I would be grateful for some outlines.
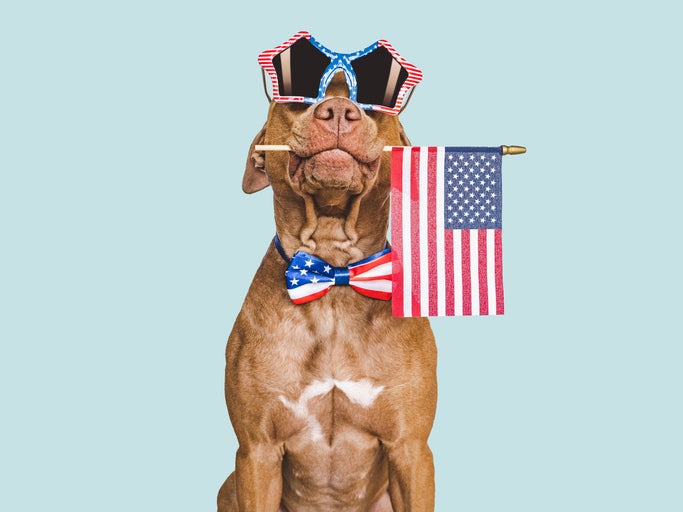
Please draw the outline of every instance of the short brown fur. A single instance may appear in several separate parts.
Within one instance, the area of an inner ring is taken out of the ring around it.
[[[272,243],[265,255],[229,337],[226,353],[225,393],[228,410],[239,444],[235,469],[218,492],[218,512],[319,512],[323,511],[372,512],[434,511],[433,456],[427,444],[436,408],[436,348],[428,320],[392,317],[390,302],[364,297],[347,286],[337,286],[320,299],[295,306],[287,295],[284,273],[287,265]],[[242,187],[249,193],[273,186],[276,231],[289,257],[299,250],[314,254],[335,266],[346,266],[384,248],[389,220],[390,155],[381,151],[384,145],[409,145],[397,116],[361,111],[349,100],[345,83],[339,74],[329,87],[325,101],[312,105],[271,103],[265,128],[257,135],[250,150]],[[375,399],[363,403],[330,382],[362,383],[379,392]],[[254,152],[254,144],[289,144],[293,152]],[[312,392],[325,381],[331,389]]]

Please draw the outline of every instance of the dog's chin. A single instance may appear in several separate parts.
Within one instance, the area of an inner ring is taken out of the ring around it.
[[[346,151],[335,148],[317,153],[309,157],[301,157],[293,153],[290,158],[290,177],[292,184],[305,194],[315,196],[317,205],[321,207],[342,206],[351,196],[360,194],[364,190],[367,183],[375,178],[380,162],[379,158],[371,162],[362,162]]]

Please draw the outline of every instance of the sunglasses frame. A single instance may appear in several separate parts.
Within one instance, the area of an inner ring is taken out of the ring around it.
[[[280,103],[289,102],[295,102],[312,104],[324,99],[326,91],[336,71],[342,71],[345,77],[349,91],[350,99],[363,109],[377,111],[393,115],[397,115],[407,103],[406,95],[408,91],[420,82],[422,78],[422,73],[419,69],[399,55],[389,42],[382,39],[356,52],[345,54],[332,51],[321,44],[306,31],[300,31],[285,42],[270,50],[263,51],[258,58],[258,62],[271,79],[272,93],[272,100]],[[330,59],[330,63],[325,70],[320,80],[317,97],[293,96],[280,95],[277,72],[273,63],[274,58],[289,48],[296,42],[305,37],[316,49]],[[351,64],[356,59],[375,51],[378,47],[383,47],[390,53],[393,59],[409,74],[400,88],[394,106],[358,103],[357,98],[358,87],[356,75]]]

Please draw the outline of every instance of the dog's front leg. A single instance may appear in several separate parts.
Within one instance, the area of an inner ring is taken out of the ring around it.
[[[418,440],[402,440],[385,447],[389,464],[389,493],[394,512],[434,512],[434,477],[433,456],[425,440]]]
[[[282,454],[281,449],[274,444],[260,444],[240,445],[237,453],[235,471],[238,504],[240,512],[279,512],[282,490],[282,478],[281,474]]]

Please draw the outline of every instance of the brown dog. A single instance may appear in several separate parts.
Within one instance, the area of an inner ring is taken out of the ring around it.
[[[229,476],[218,494],[218,512],[434,511],[433,460],[427,441],[434,418],[436,402],[436,348],[428,319],[392,318],[390,302],[365,297],[347,286],[335,286],[324,296],[308,304],[294,305],[287,294],[285,276],[286,262],[272,243],[262,262],[228,340],[225,388],[228,411],[239,442],[235,472]],[[351,100],[341,73],[336,75],[323,101],[312,105],[271,103],[267,122],[251,146],[242,188],[249,194],[269,185],[273,187],[276,230],[288,257],[300,250],[315,255],[340,268],[383,249],[389,221],[390,155],[382,151],[384,145],[409,145],[397,116],[360,110]],[[289,144],[293,151],[254,153],[254,144]]]

